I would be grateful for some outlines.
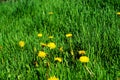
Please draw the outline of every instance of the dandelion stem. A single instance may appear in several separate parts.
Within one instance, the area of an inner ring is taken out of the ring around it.
[[[88,67],[84,64],[84,65],[86,69],[93,78],[94,74],[94,73],[90,71]]]
[[[74,59],[74,54],[72,46],[72,39],[70,37],[70,44],[71,54],[73,57]]]

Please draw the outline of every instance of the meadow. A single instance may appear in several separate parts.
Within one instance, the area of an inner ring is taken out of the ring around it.
[[[5,2],[0,2],[0,80],[120,80],[120,0],[113,1],[105,0],[107,1],[96,0],[98,1],[92,0],[18,0],[14,1],[10,0]]]

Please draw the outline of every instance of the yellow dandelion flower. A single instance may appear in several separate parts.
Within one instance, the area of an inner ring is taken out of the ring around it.
[[[51,42],[46,45],[51,49],[57,48],[56,47],[55,43]]]
[[[83,50],[78,51],[79,54],[85,54],[85,51]]]
[[[67,36],[65,37],[72,37],[72,34],[70,33],[65,35]]]
[[[59,49],[62,53],[63,51],[63,47],[60,47]]]
[[[117,15],[120,15],[120,12],[117,12]]]
[[[40,43],[41,46],[44,47],[48,45],[44,43]]]
[[[57,57],[53,59],[56,60],[54,61],[62,62],[62,58]]]
[[[51,39],[55,37],[52,36],[47,37]]]
[[[25,46],[25,42],[24,41],[20,41],[19,44],[20,47],[24,47]]]
[[[46,57],[46,53],[43,51],[39,51],[38,56],[38,57],[45,58]]]
[[[82,56],[78,59],[82,62],[85,63],[89,62],[89,57],[85,56]]]
[[[40,33],[39,32],[38,37],[42,37],[42,34]]]
[[[47,13],[50,15],[51,15],[54,13],[52,12]]]
[[[47,79],[50,80],[58,80],[60,79],[54,76]]]

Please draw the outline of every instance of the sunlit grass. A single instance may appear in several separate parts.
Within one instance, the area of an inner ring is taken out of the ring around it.
[[[15,2],[7,1],[0,4],[0,79],[3,80],[9,79],[12,80],[16,79],[21,80],[79,80],[116,80],[120,78],[120,70],[119,66],[120,56],[119,57],[120,49],[120,24],[119,7],[120,5],[113,1],[107,2],[103,1],[95,1],[91,0],[91,2],[84,1],[78,0],[80,1],[71,0],[73,1],[67,0],[66,1],[60,0],[41,1],[37,0],[19,0]]]

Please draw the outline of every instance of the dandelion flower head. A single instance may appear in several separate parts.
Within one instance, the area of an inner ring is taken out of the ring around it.
[[[42,37],[42,34],[40,33],[39,32],[38,37]]]
[[[57,48],[56,47],[55,43],[51,42],[46,45],[51,49]]]
[[[62,62],[62,58],[57,57],[53,60],[60,62]]]
[[[120,15],[120,12],[117,12],[117,15]]]
[[[19,44],[20,47],[24,47],[25,46],[25,42],[24,41],[20,41]]]
[[[46,53],[43,51],[39,51],[38,56],[38,57],[45,58],[46,57]]]
[[[85,51],[83,50],[78,51],[79,54],[85,54]]]
[[[50,80],[59,80],[59,78],[57,78],[54,76],[47,79]]]
[[[85,56],[81,56],[79,59],[82,63],[86,63],[89,62],[89,57]]]
[[[65,37],[72,37],[72,34],[70,33],[65,35],[67,36]]]

